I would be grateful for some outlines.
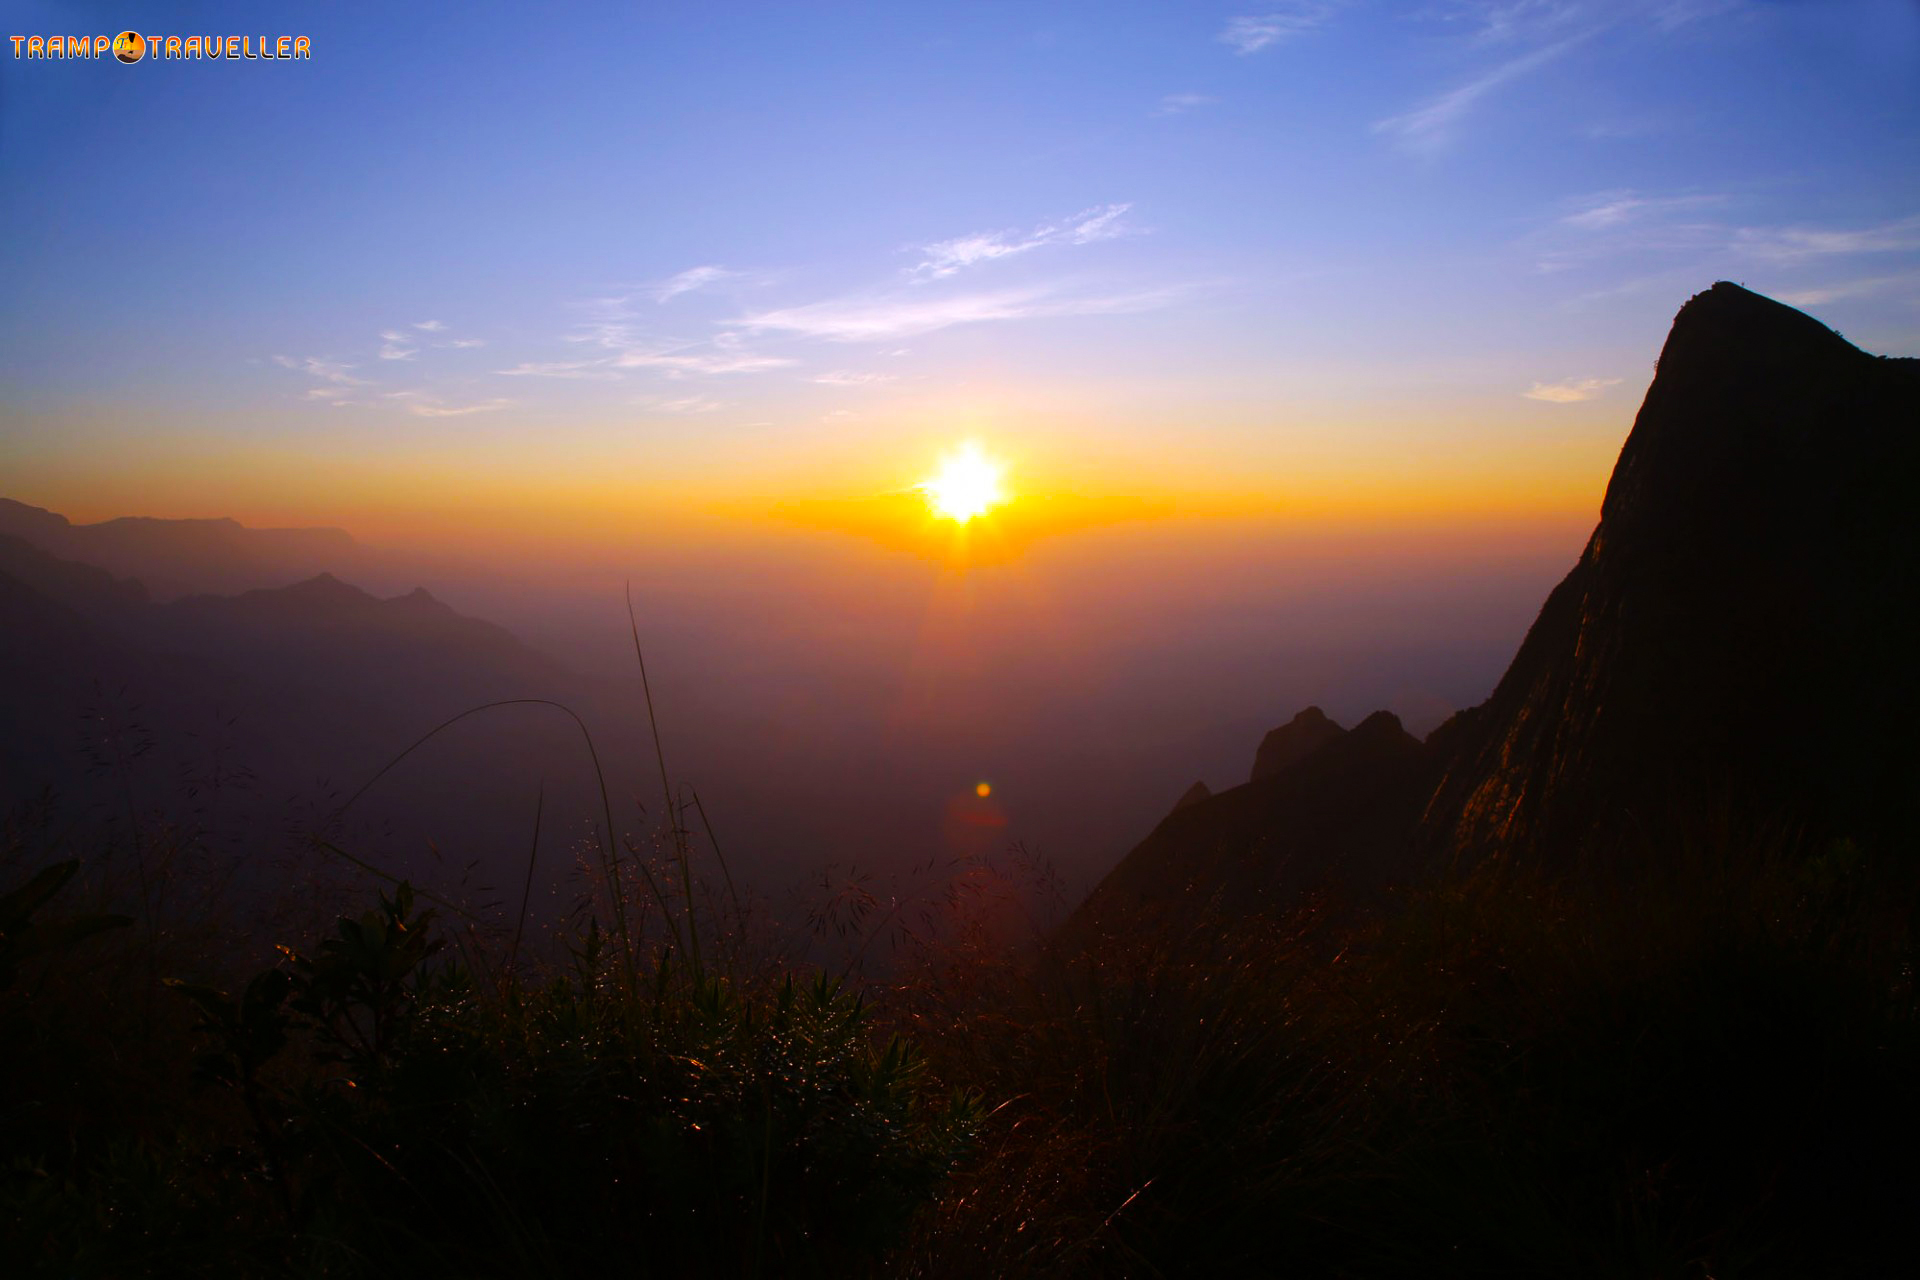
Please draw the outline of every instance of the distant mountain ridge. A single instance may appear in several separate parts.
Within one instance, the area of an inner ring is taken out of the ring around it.
[[[47,788],[71,808],[99,801],[101,743],[113,738],[145,744],[120,751],[140,756],[146,794],[208,793],[212,774],[230,777],[222,818],[240,839],[282,827],[303,804],[324,806],[434,724],[481,703],[518,698],[581,700],[580,678],[492,623],[460,614],[422,589],[382,599],[325,572],[285,586],[154,602],[140,582],[48,552],[18,536],[0,535],[0,660],[19,677],[0,687],[0,820]],[[451,739],[413,774],[415,794],[397,794],[385,817],[411,818],[434,835],[487,830],[473,797],[537,774],[549,758],[564,759],[571,778],[585,763],[577,748],[542,725]],[[551,757],[556,742],[571,754]]]
[[[1329,719],[1318,706],[1309,706],[1300,712],[1286,725],[1268,732],[1257,750],[1249,781],[1254,782],[1279,774],[1344,734],[1345,730]]]
[[[138,579],[159,599],[208,592],[228,593],[266,586],[279,586],[324,572],[350,573],[365,551],[346,531],[336,528],[251,528],[229,518],[189,519],[122,517],[91,524],[75,524],[62,515],[12,499],[0,498],[0,534],[17,537],[55,557],[97,566],[116,575]]]
[[[1416,742],[1380,712],[1347,733],[1311,707],[1262,742],[1249,783],[1182,806],[1122,860],[1069,923],[1068,933],[1192,919],[1198,907],[1286,908],[1317,892],[1361,901],[1435,871],[1487,859],[1567,861],[1654,833],[1677,817],[1720,809],[1765,821],[1812,841],[1844,836],[1872,845],[1909,839],[1920,812],[1920,617],[1914,606],[1920,521],[1910,490],[1920,464],[1920,360],[1870,357],[1810,317],[1725,281],[1690,299],[1677,316],[1582,558],[1550,595],[1493,695]]]

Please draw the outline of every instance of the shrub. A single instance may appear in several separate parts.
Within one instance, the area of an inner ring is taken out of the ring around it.
[[[199,1015],[198,1085],[225,1103],[225,1118],[76,1160],[37,1151],[5,1180],[5,1209],[41,1264],[63,1274],[427,1274],[856,1275],[873,1267],[947,1175],[976,1125],[977,1106],[968,1094],[938,1095],[910,1044],[876,1037],[864,1003],[827,978],[785,980],[752,994],[660,951],[649,967],[626,966],[594,923],[573,945],[569,966],[531,982],[509,974],[490,984],[443,950],[433,920],[404,885],[305,955],[284,947],[282,960],[230,994],[211,985],[171,984]]]

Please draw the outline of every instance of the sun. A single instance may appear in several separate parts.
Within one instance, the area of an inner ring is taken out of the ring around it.
[[[976,444],[970,442],[943,459],[938,474],[918,486],[937,515],[965,524],[1006,500],[1001,487],[1002,467],[984,455]]]

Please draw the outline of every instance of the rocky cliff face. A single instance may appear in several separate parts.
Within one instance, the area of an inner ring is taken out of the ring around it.
[[[1258,747],[1249,781],[1256,782],[1278,775],[1344,734],[1345,730],[1327,717],[1318,706],[1309,706],[1300,712],[1287,724],[1269,732]]]
[[[1240,913],[1284,908],[1327,893],[1347,902],[1371,897],[1394,884],[1404,871],[1409,840],[1437,778],[1437,757],[1427,746],[1407,733],[1395,715],[1376,712],[1347,732],[1335,729],[1317,748],[1253,782],[1178,807],[1102,881],[1066,928],[1069,946],[1091,941],[1091,932],[1122,927],[1185,927],[1212,912]]]
[[[1451,759],[1426,815],[1427,838],[1451,852],[1561,858],[1578,848],[1629,838],[1688,809],[1712,803],[1811,832],[1876,839],[1911,822],[1920,776],[1915,750],[1920,520],[1911,492],[1920,456],[1920,362],[1866,356],[1810,317],[1725,282],[1693,298],[1680,312],[1607,491],[1600,521],[1580,561],[1552,594],[1494,695],[1438,738]]]
[[[1677,317],[1581,560],[1550,595],[1493,696],[1418,743],[1376,715],[1348,734],[1311,707],[1262,742],[1250,783],[1176,810],[1095,889],[1075,927],[1185,911],[1186,904],[1284,905],[1316,890],[1358,899],[1442,867],[1489,857],[1567,861],[1714,811],[1818,841],[1839,836],[1882,845],[1911,834],[1920,818],[1920,508],[1911,495],[1920,467],[1920,361],[1869,357],[1805,314],[1724,282],[1690,300]]]

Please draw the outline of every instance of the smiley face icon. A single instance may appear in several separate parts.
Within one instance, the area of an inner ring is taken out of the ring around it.
[[[146,50],[146,39],[140,34],[133,31],[123,31],[114,38],[111,51],[120,62],[127,64],[137,63],[144,57]]]

